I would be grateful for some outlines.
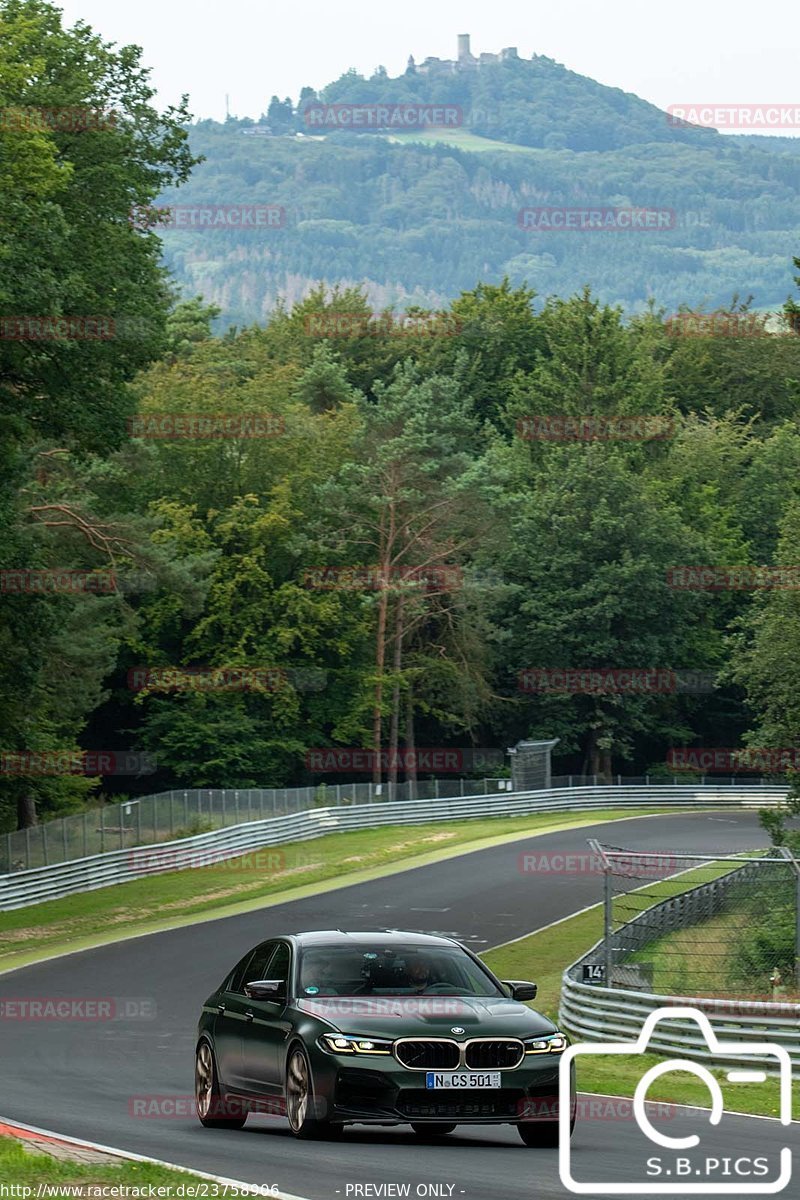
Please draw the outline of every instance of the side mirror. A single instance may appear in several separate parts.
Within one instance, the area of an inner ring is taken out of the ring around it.
[[[245,994],[249,999],[265,1001],[278,1001],[286,997],[286,986],[284,980],[260,980],[246,983],[244,989]]]
[[[510,990],[510,997],[515,1000],[520,1002],[531,1001],[536,998],[538,990],[537,984],[525,981],[502,981],[504,985]]]

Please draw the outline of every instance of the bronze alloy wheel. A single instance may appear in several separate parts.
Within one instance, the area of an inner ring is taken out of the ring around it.
[[[199,1121],[206,1128],[217,1128],[241,1129],[246,1122],[247,1114],[242,1108],[234,1109],[225,1104],[220,1094],[216,1073],[213,1053],[209,1043],[203,1039],[197,1047],[195,1070],[195,1094],[196,1110]]]

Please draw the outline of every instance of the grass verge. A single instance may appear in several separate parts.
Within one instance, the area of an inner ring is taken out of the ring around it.
[[[117,1191],[115,1195],[147,1196],[151,1187],[166,1189],[152,1194],[159,1195],[166,1199],[180,1195],[178,1188],[183,1185],[185,1195],[189,1194],[189,1187],[196,1186],[195,1196],[213,1195],[215,1185],[189,1174],[150,1164],[123,1161],[117,1164],[82,1165],[73,1161],[52,1157],[46,1153],[30,1151],[12,1137],[0,1137],[0,1182],[17,1187],[13,1194],[23,1200],[36,1198],[38,1189],[51,1200],[73,1200],[79,1188],[88,1189],[82,1194],[87,1197],[113,1194],[107,1190],[112,1187],[126,1190]]]
[[[577,959],[602,936],[603,923],[602,906],[598,906],[530,936],[488,952],[483,956],[493,971],[502,978],[532,979],[539,983],[539,995],[534,1007],[557,1019],[562,974],[565,966]],[[665,1059],[662,1055],[633,1055],[629,1057],[591,1056],[577,1062],[579,1087],[581,1091],[617,1096],[632,1096],[639,1081],[648,1068]],[[778,1080],[732,1090],[723,1072],[713,1072],[723,1085],[723,1093],[732,1110],[758,1116],[778,1116]],[[648,1092],[648,1099],[671,1103],[709,1107],[709,1092],[698,1079],[686,1073],[675,1072],[655,1082]],[[687,888],[685,876],[682,880],[664,881],[661,896]],[[793,1118],[800,1121],[800,1096],[794,1088]],[[655,889],[649,887],[647,893],[651,896]]]
[[[462,853],[534,835],[587,826],[601,822],[678,811],[674,809],[606,810],[587,813],[554,813],[387,827],[334,834],[262,850],[212,866],[164,873],[19,909],[0,913],[0,972],[57,954],[119,940],[125,937],[168,929],[216,917],[227,916],[361,882],[441,860]]]

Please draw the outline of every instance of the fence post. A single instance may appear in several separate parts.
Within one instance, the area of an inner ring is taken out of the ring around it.
[[[88,810],[84,810],[83,819],[83,857],[88,857]]]
[[[100,841],[101,853],[105,852],[105,806],[100,806]]]
[[[68,859],[68,843],[67,832],[66,817],[62,817],[62,824],[63,848],[63,860],[65,863]]]
[[[184,829],[188,828],[189,822],[189,812],[188,791],[184,791]]]
[[[30,826],[27,826],[25,830],[26,838],[26,869],[30,869]]]
[[[142,845],[141,817],[141,800],[136,806],[137,830],[137,845]]]
[[[170,790],[169,802],[170,824],[170,836],[174,836],[174,792]]]
[[[46,821],[40,825],[42,833],[42,844],[44,863],[45,866],[49,865],[48,850],[47,827]]]
[[[6,848],[7,862],[6,871],[10,874],[12,870],[11,834],[10,832],[6,834]]]
[[[588,843],[593,852],[601,858],[603,864],[604,886],[604,928],[603,951],[605,974],[605,987],[612,988],[612,980],[613,893],[612,884],[611,863],[597,839],[589,839]]]
[[[780,850],[783,855],[792,866],[795,873],[795,895],[796,901],[795,924],[795,978],[799,990],[800,988],[800,862],[795,857],[791,849],[783,845]]]

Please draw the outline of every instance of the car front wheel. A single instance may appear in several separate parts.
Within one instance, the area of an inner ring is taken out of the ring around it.
[[[313,1085],[308,1057],[303,1047],[297,1043],[290,1052],[287,1061],[285,1086],[286,1112],[292,1134],[298,1138],[309,1139],[333,1136],[341,1132],[341,1126],[332,1125],[327,1119],[320,1118],[317,1114],[321,1102],[313,1094]]]
[[[559,1131],[559,1120],[539,1120],[523,1121],[516,1125],[520,1136],[525,1146],[544,1148],[557,1148],[560,1142]],[[570,1138],[575,1128],[577,1112],[575,1106],[573,1106],[570,1123]]]

